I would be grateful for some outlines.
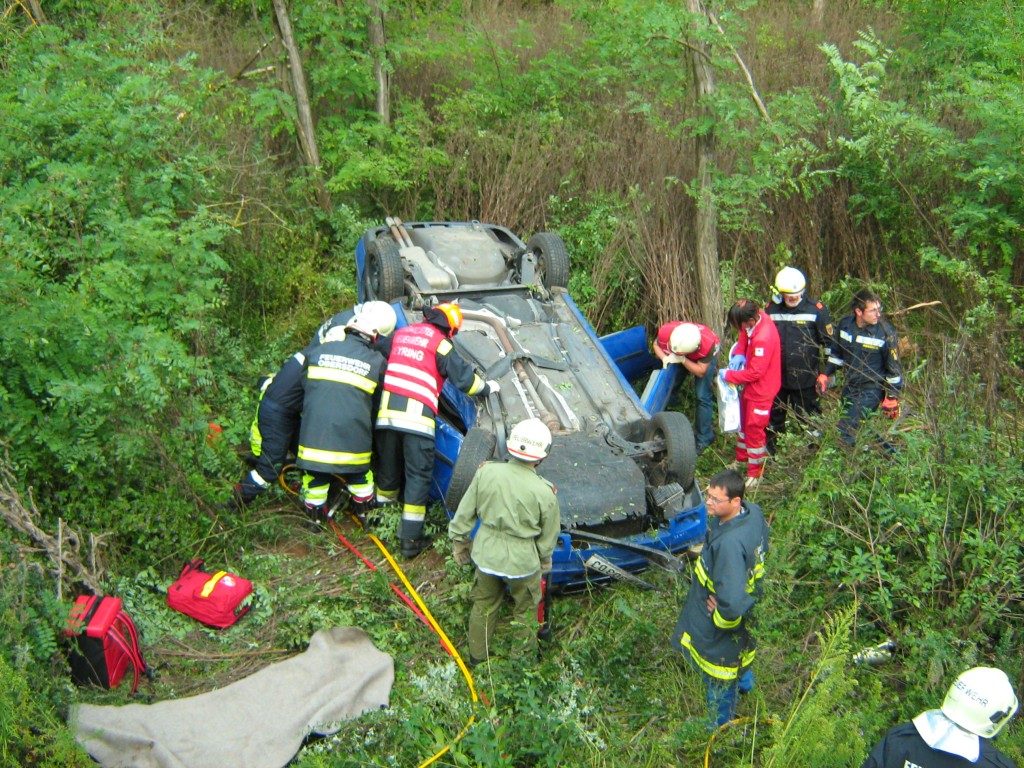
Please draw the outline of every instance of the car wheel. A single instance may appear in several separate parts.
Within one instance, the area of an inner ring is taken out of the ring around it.
[[[535,254],[537,258],[537,270],[542,283],[547,289],[557,286],[564,287],[568,285],[569,277],[569,256],[563,240],[559,236],[552,233],[541,232],[533,235],[527,243],[527,249]]]
[[[379,237],[366,244],[366,262],[364,276],[365,299],[392,302],[404,296],[404,278],[402,261],[397,244],[389,237]]]
[[[685,489],[689,489],[694,480],[697,454],[692,427],[686,416],[673,410],[656,413],[647,426],[646,440],[662,440],[665,447],[655,454],[648,468],[648,476],[652,484],[659,485],[678,483]]]
[[[496,438],[494,434],[480,428],[472,428],[465,435],[456,461],[454,465],[445,500],[445,504],[448,509],[454,512],[467,490],[481,463],[493,458],[496,444]]]

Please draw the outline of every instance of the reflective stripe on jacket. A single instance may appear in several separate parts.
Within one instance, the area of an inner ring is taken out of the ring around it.
[[[305,380],[305,403],[301,425],[296,465],[303,469],[324,472],[357,473],[369,469],[372,447],[373,422],[385,361],[382,355],[368,346],[368,341],[359,333],[349,333],[343,340],[327,342],[313,349],[308,355]]]
[[[687,599],[676,626],[673,646],[691,655],[695,663],[710,676],[724,680],[734,680],[742,669],[752,664],[756,653],[755,642],[749,631],[751,612],[760,596],[765,559],[768,548],[769,529],[759,506],[750,502],[743,502],[742,513],[724,524],[710,517],[706,542],[699,558],[694,564],[694,573]],[[717,607],[710,615],[706,607],[709,595],[715,595]]]
[[[817,375],[825,370],[821,358],[827,359],[832,350],[834,330],[829,310],[820,302],[805,298],[795,307],[789,307],[784,302],[770,303],[765,310],[775,324],[780,338],[782,375],[782,386],[787,389],[808,389],[815,386]]]
[[[857,327],[856,316],[851,314],[840,320],[832,353],[829,357],[825,372],[831,376],[841,367],[845,372],[844,386],[855,388],[874,386],[881,387],[887,395],[895,396],[902,388],[902,368],[898,354],[898,341],[895,329],[881,318],[876,325],[866,325],[862,328]]]
[[[437,348],[448,340],[439,329],[428,323],[419,323],[397,330],[394,335],[384,380],[384,390],[415,400],[427,406],[436,415],[438,408],[438,399],[444,379],[437,366]]]

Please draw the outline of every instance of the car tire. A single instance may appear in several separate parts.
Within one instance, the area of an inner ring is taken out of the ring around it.
[[[692,426],[684,414],[674,411],[664,411],[656,414],[648,423],[645,440],[660,439],[664,441],[664,449],[655,455],[648,469],[649,478],[653,485],[661,485],[676,482],[685,490],[690,488],[694,481],[697,455]]]
[[[496,444],[496,438],[494,434],[481,428],[472,428],[465,435],[457,458],[453,468],[451,477],[445,499],[445,505],[450,511],[454,512],[468,489],[481,463],[493,458]]]
[[[366,247],[366,261],[364,273],[364,285],[366,300],[378,300],[390,303],[403,297],[405,288],[402,261],[397,244],[389,237],[383,236],[370,241]]]
[[[527,244],[527,249],[535,254],[537,261],[537,269],[543,285],[547,288],[567,286],[569,281],[569,256],[563,240],[557,234],[542,232],[532,235]]]

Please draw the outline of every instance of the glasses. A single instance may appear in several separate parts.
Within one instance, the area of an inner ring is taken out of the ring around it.
[[[883,310],[881,304],[876,306],[867,306],[861,310],[863,314],[882,314]]]
[[[716,497],[709,493],[706,493],[704,497],[705,501],[712,504],[716,505],[724,503],[730,500],[727,498],[720,498]]]

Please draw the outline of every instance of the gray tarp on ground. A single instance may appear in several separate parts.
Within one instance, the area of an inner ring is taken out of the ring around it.
[[[392,657],[376,649],[363,631],[356,628],[335,628],[314,633],[306,652],[275,664],[224,688],[196,696],[148,705],[103,706],[79,705],[72,710],[70,721],[78,742],[106,768],[221,768],[281,768],[295,755],[308,733],[332,734],[339,730],[339,722],[387,705],[395,673]]]

